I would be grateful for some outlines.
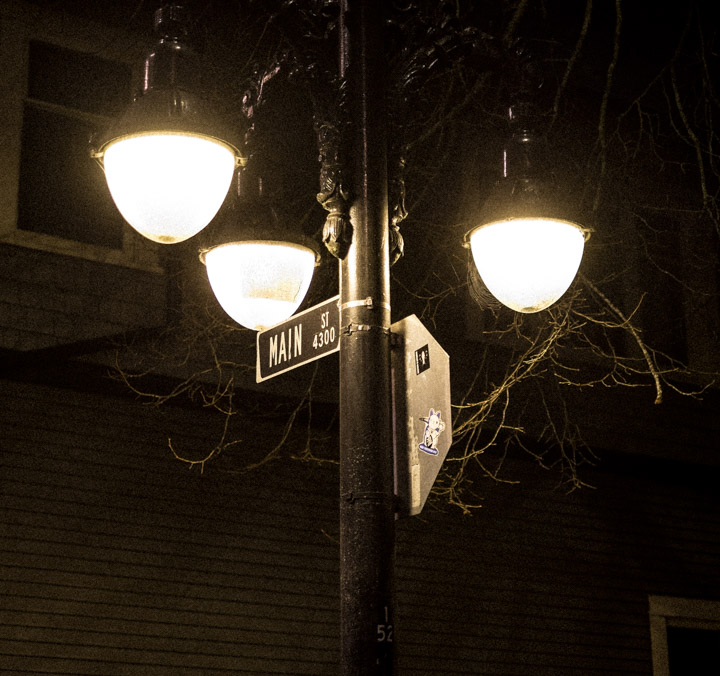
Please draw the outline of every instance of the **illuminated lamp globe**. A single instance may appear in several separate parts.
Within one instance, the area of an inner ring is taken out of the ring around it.
[[[201,260],[205,263],[209,280],[216,298],[223,309],[231,318],[244,327],[255,330],[262,330],[285,320],[294,314],[302,302],[309,288],[317,259],[316,252],[306,246],[282,241],[256,240],[226,243],[201,252]]]
[[[126,221],[143,236],[158,243],[174,243],[181,242],[195,235],[213,219],[223,202],[228,191],[236,165],[236,153],[232,147],[210,136],[172,131],[140,133],[117,137],[105,146],[103,153],[103,164],[109,189],[116,206]]]
[[[468,236],[473,258],[478,271],[484,283],[495,298],[508,307],[520,313],[538,312],[550,306],[563,295],[575,278],[583,255],[585,233],[582,227],[572,222],[548,218],[516,218],[495,221],[476,227]]]

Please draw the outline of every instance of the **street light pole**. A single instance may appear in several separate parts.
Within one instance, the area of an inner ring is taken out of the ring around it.
[[[350,216],[353,232],[348,254],[340,263],[340,424],[341,674],[345,676],[388,675],[393,673],[394,651],[393,621],[394,507],[390,359],[390,308],[387,157],[382,3],[363,0],[341,2],[341,24],[347,31],[341,31],[341,68],[346,68],[352,142],[352,197]]]
[[[340,526],[341,676],[390,676],[394,669],[393,583],[395,515],[391,359],[390,259],[402,254],[402,240],[396,226],[405,209],[400,199],[390,228],[388,202],[388,133],[384,4],[378,0],[339,0],[339,86],[331,95],[345,98],[338,102],[339,127],[317,118],[322,163],[319,199],[329,213],[322,236],[330,252],[340,258]],[[91,155],[103,166],[112,196],[128,222],[143,235],[159,243],[181,242],[203,229],[219,209],[236,166],[245,166],[249,158],[203,107],[204,100],[181,80],[191,53],[183,45],[183,7],[171,3],[158,10],[155,21],[158,41],[146,58],[143,93],[93,146]],[[551,217],[541,177],[530,171],[530,132],[511,108],[518,170],[504,173],[490,220],[483,220],[466,235],[483,282],[500,301],[519,312],[535,312],[549,306],[566,291],[577,271],[587,233],[579,224]],[[248,308],[283,307],[288,317],[301,304],[307,286],[290,264],[278,265],[288,274],[280,285],[263,273],[253,280],[252,293],[241,293],[235,276],[208,274],[230,289],[214,289],[218,298],[232,298],[233,317],[242,324]],[[417,87],[419,77],[463,47],[484,48],[488,37],[475,30],[450,31],[446,37],[421,47],[410,60],[401,85]],[[265,232],[258,241],[221,241],[202,253],[210,269],[217,256],[262,242],[273,250],[288,248]],[[261,77],[250,112],[261,103],[263,84],[281,68],[276,64]],[[244,322],[259,330],[267,320]],[[325,72],[312,62],[306,73]],[[233,260],[228,267],[235,272],[244,266]],[[285,2],[285,10],[300,3]]]

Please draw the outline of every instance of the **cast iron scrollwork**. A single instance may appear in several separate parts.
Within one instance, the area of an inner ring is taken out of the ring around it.
[[[391,206],[390,225],[390,240],[389,244],[390,254],[390,264],[394,265],[404,254],[404,240],[399,225],[408,215],[405,203],[406,192],[404,172],[406,160],[404,150],[393,148],[391,143],[390,153],[389,180],[389,202]]]
[[[286,57],[282,55],[272,61],[267,67],[263,68],[256,64],[251,75],[246,82],[242,99],[242,110],[247,122],[244,141],[248,158],[252,158],[256,146],[255,137],[257,133],[256,117],[264,102],[265,87],[281,70]]]
[[[405,170],[408,147],[406,136],[407,121],[411,116],[416,99],[432,75],[459,59],[474,58],[484,62],[493,50],[492,38],[461,19],[457,2],[442,1],[438,2],[393,2],[391,15],[388,21],[390,32],[398,37],[399,55],[390,86],[393,96],[389,101],[390,140],[389,151],[389,197],[391,208],[391,263],[403,256],[403,239],[398,226],[409,215],[406,206]]]
[[[320,190],[317,195],[317,200],[328,212],[323,228],[322,239],[327,249],[333,256],[342,259],[346,256],[352,239],[352,227],[349,214],[350,194],[348,187],[347,166],[344,140],[347,136],[343,131],[342,115],[337,115],[335,121],[330,121],[327,115],[320,116],[316,108],[315,122],[321,166],[320,173]],[[338,111],[342,107],[338,102]]]
[[[345,90],[338,68],[337,48],[338,41],[340,8],[337,0],[283,0],[273,4],[272,20],[284,36],[287,48],[277,62],[254,79],[254,86],[247,95],[248,136],[253,134],[252,116],[262,98],[263,85],[280,70],[280,64],[288,69],[288,77],[300,77],[306,85],[313,107],[313,116],[319,154],[320,167],[318,201],[327,211],[322,237],[328,252],[339,258],[344,258],[353,239],[349,208],[352,197],[347,143],[349,122]],[[438,2],[388,2],[388,32],[396,37],[388,41],[392,49],[397,50],[396,69],[389,74],[389,145],[388,152],[390,259],[393,264],[403,256],[404,245],[399,224],[407,217],[405,175],[407,144],[404,131],[405,123],[412,111],[413,102],[432,74],[456,60],[470,55],[486,57],[493,39],[470,26],[458,16],[458,3],[445,0]]]
[[[291,77],[296,77],[304,83],[313,107],[313,118],[320,164],[318,201],[327,212],[322,235],[323,242],[330,253],[337,258],[345,258],[352,239],[352,228],[349,215],[349,208],[351,197],[347,147],[349,116],[345,102],[343,81],[338,71],[338,31],[339,3],[327,0],[315,0],[303,2],[296,0],[286,0],[274,18],[289,46],[287,54]]]

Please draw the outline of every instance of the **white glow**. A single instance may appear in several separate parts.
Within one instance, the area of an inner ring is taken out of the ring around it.
[[[127,222],[141,234],[154,241],[162,243],[175,243],[183,241],[198,233],[212,220],[225,199],[235,168],[234,152],[225,144],[207,137],[177,133],[157,133],[124,137],[112,142],[105,150],[103,161],[108,186],[117,207]]]
[[[314,252],[307,247],[283,242],[261,241],[248,241],[221,245],[207,251],[204,258],[210,283],[217,300],[228,315],[241,325],[254,330],[261,330],[285,320],[295,313],[305,297],[313,275],[316,257]]]
[[[575,278],[582,257],[584,246],[584,234],[579,225],[554,219],[536,219],[528,218],[499,221],[478,227],[470,235],[472,255],[481,278],[490,291],[500,302],[514,310],[525,313],[537,312],[550,306],[562,296]]]

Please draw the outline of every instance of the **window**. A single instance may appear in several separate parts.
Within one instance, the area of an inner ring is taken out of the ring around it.
[[[654,676],[715,676],[720,673],[720,601],[697,600],[671,597],[649,596],[650,626]]]
[[[136,51],[127,41],[101,27],[17,3],[12,10],[0,8],[0,69],[4,96],[0,107],[0,242],[18,245],[125,266],[159,271],[156,248],[145,242],[126,225],[112,202],[101,168],[89,156],[89,140],[93,133],[106,127],[130,103],[132,72],[129,64],[138,62]]]
[[[128,102],[130,87],[130,69],[126,66],[93,56],[41,42],[31,41],[29,46],[28,93],[23,110],[18,198],[17,228],[24,230],[121,250],[123,243],[123,221],[113,204],[101,171],[95,163],[89,160],[88,143],[91,135],[105,124],[99,116],[119,114]]]

